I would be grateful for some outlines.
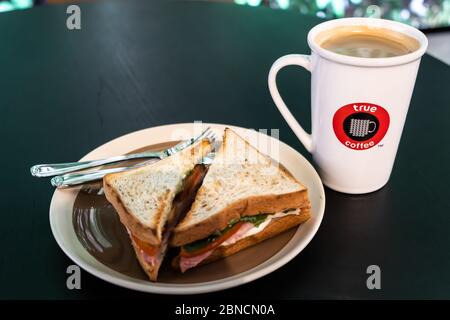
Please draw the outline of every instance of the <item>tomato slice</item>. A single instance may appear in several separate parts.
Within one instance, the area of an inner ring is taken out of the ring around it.
[[[133,242],[134,242],[136,246],[146,254],[149,256],[154,256],[158,253],[159,247],[154,246],[147,243],[132,235]]]
[[[204,247],[197,250],[191,251],[186,251],[183,247],[181,250],[180,255],[183,257],[193,257],[215,249],[232,236],[238,231],[243,224],[245,222],[238,222],[226,232],[210,243]]]

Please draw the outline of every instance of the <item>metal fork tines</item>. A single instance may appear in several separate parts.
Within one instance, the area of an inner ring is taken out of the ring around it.
[[[112,173],[116,173],[138,168],[159,161],[156,159],[152,159],[147,161],[131,166],[112,168],[96,170],[91,172],[71,173],[53,177],[51,180],[51,184],[56,187],[68,187],[90,182],[95,181],[101,179],[106,175]],[[203,158],[201,162],[203,164],[211,164],[214,155],[213,151]],[[217,139],[212,131],[203,138],[208,138],[213,145]]]
[[[33,166],[30,170],[32,175],[36,177],[47,177],[59,175],[95,167],[134,159],[147,158],[153,158],[162,159],[180,151],[193,144],[203,138],[209,138],[214,134],[209,126],[201,133],[172,147],[161,151],[153,152],[144,152],[132,154],[117,156],[108,158],[89,161],[79,162],[48,164],[41,164]]]
[[[211,141],[211,143],[215,141],[215,135],[213,131],[209,127],[203,131],[200,136],[189,139],[182,142],[170,148],[163,150],[161,159],[162,159],[178,152],[193,144],[201,138],[203,139],[207,139]]]

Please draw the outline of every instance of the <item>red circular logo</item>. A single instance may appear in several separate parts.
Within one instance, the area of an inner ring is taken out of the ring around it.
[[[359,102],[345,105],[337,110],[333,118],[333,128],[336,136],[343,145],[354,150],[366,150],[378,144],[383,138],[388,130],[390,119],[388,112],[381,106],[370,103]]]

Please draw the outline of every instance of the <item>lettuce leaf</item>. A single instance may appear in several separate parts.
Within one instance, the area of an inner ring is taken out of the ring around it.
[[[260,214],[258,215],[241,217],[240,221],[248,222],[253,223],[255,227],[257,227],[266,220],[266,219],[268,215],[266,214]]]
[[[183,249],[189,252],[192,252],[201,249],[205,247],[227,232],[235,225],[239,222],[248,222],[254,224],[255,227],[257,227],[266,220],[268,214],[260,214],[258,215],[241,217],[239,220],[234,220],[230,221],[228,225],[224,230],[216,232],[213,234],[205,238],[183,246]]]

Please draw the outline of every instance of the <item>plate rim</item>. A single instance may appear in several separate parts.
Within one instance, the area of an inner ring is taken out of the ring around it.
[[[219,291],[242,285],[253,281],[263,277],[282,267],[293,259],[309,244],[316,234],[322,222],[324,214],[326,200],[324,187],[319,175],[310,162],[299,152],[284,142],[261,132],[258,132],[272,139],[276,139],[282,144],[292,153],[301,158],[313,175],[319,188],[319,207],[317,210],[317,216],[311,230],[306,235],[302,235],[302,241],[284,254],[278,259],[274,259],[287,247],[291,244],[298,233],[298,230],[284,247],[271,257],[260,264],[246,271],[224,278],[207,282],[178,284],[174,283],[155,283],[145,280],[136,279],[123,274],[102,264],[103,267],[110,271],[109,273],[99,269],[85,260],[80,255],[71,252],[74,248],[67,247],[59,237],[57,230],[56,222],[53,217],[55,210],[56,200],[60,193],[65,190],[55,189],[50,203],[49,214],[50,225],[53,236],[61,250],[74,262],[84,270],[94,276],[112,284],[138,291],[156,294],[174,294],[181,295],[198,294]],[[182,127],[193,126],[193,122],[168,124],[146,128],[134,131],[115,138],[106,142],[92,150],[82,157],[79,161],[86,160],[91,156],[106,146],[128,138],[133,135],[137,135],[150,130],[170,130],[171,127]],[[202,123],[202,126],[210,126],[214,128],[221,129],[227,127],[241,131],[253,130],[254,129],[231,125],[216,123]],[[67,189],[77,194],[80,187]],[[82,245],[83,253],[90,255]],[[117,273],[126,279],[120,278],[113,274]]]

